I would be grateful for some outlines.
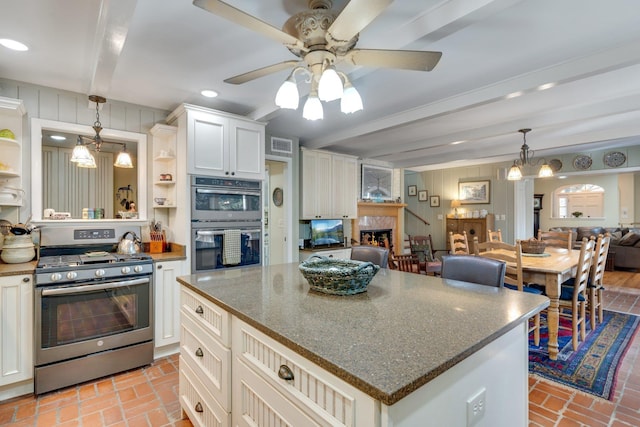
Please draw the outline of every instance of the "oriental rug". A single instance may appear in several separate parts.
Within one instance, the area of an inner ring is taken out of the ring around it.
[[[539,346],[534,346],[531,333],[529,343],[529,372],[542,377],[577,389],[584,392],[609,400],[613,398],[616,377],[619,366],[640,324],[640,317],[628,314],[609,311],[605,310],[602,323],[596,325],[596,329],[592,332],[587,318],[587,334],[584,342],[580,340],[578,349],[574,352],[571,341],[571,331],[560,329],[558,338],[560,350],[557,361],[549,360],[547,347],[548,337],[546,315],[541,315],[541,338]],[[570,320],[560,318],[561,325],[570,326]]]

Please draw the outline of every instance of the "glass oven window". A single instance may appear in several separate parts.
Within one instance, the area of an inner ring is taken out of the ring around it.
[[[242,231],[240,239],[241,263],[234,265],[224,265],[223,260],[224,241],[222,231],[197,230],[195,242],[195,270],[202,271],[230,267],[260,264],[261,231]]]
[[[41,342],[42,348],[49,348],[117,334],[123,332],[149,327],[149,283],[84,293],[49,296],[42,296],[41,309],[42,317]]]
[[[260,195],[242,194],[232,194],[216,192],[200,192],[196,191],[195,196],[195,206],[198,211],[233,212],[260,212]]]

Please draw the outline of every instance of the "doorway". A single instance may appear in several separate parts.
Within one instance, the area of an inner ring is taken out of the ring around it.
[[[266,184],[265,201],[264,205],[266,209],[265,216],[265,264],[271,265],[291,262],[290,238],[291,230],[291,215],[290,217],[292,199],[291,198],[291,182],[288,178],[290,166],[288,161],[283,161],[268,159],[266,162],[267,180]]]

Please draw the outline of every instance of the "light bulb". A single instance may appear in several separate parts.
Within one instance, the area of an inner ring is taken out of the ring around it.
[[[310,120],[319,120],[323,119],[323,109],[322,105],[315,92],[311,92],[304,106],[303,111],[303,118]]]
[[[128,152],[126,152],[126,146],[124,146],[122,151],[118,154],[116,161],[114,164],[115,167],[126,168],[133,168],[133,165],[132,160]]]
[[[297,109],[299,104],[299,94],[296,83],[291,75],[280,87],[277,92],[275,99],[275,102],[278,107],[288,109]]]
[[[553,176],[553,171],[550,166],[546,163],[544,163],[541,167],[538,174],[538,177],[542,178],[551,177]]]
[[[341,101],[341,109],[342,113],[348,114],[363,110],[362,100],[357,90],[347,81]]]
[[[318,93],[319,99],[326,102],[335,100],[341,98],[343,94],[343,86],[342,81],[333,66],[329,66],[321,75],[318,86]]]
[[[514,162],[513,166],[510,169],[508,173],[507,178],[509,180],[521,180],[522,178],[522,173],[518,165]]]

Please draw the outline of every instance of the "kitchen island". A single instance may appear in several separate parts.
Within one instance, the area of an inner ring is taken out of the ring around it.
[[[548,299],[541,296],[383,269],[374,277],[365,293],[351,296],[332,296],[311,291],[296,263],[248,268],[178,277],[182,287],[182,325],[180,394],[182,407],[196,425],[207,409],[216,414],[211,421],[201,420],[204,425],[250,425],[272,425],[266,419],[281,419],[291,425],[410,426],[438,425],[465,426],[470,416],[478,426],[526,426],[528,416],[527,319],[549,305]],[[473,402],[483,404],[476,416],[467,413]],[[216,363],[206,363],[209,348]]]

